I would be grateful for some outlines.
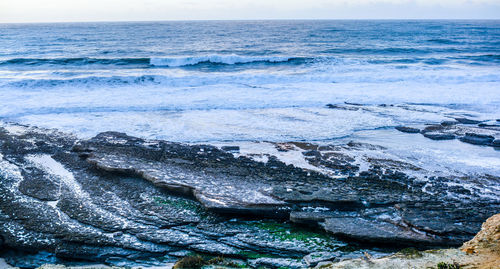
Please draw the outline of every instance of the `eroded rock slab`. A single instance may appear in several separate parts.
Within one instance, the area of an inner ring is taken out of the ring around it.
[[[476,189],[462,187],[459,179],[433,177],[422,180],[405,172],[421,170],[417,166],[397,160],[372,157],[361,160],[357,153],[382,151],[384,147],[363,143],[351,142],[345,145],[317,145],[309,143],[286,143],[274,144],[283,155],[298,149],[305,167],[285,163],[271,155],[260,161],[208,145],[190,145],[137,138],[114,132],[102,133],[91,139],[82,141],[60,132],[16,125],[0,129],[0,242],[7,248],[50,251],[60,258],[87,259],[113,264],[118,260],[139,260],[154,257],[175,260],[177,256],[168,254],[187,251],[249,259],[263,253],[273,255],[271,259],[255,259],[262,263],[281,261],[303,263],[302,257],[317,252],[341,253],[346,244],[335,239],[334,235],[351,240],[379,245],[457,245],[473,237],[487,217],[500,209],[499,201],[483,198]],[[291,232],[292,226],[283,231],[283,220],[302,225],[321,228],[329,234]],[[489,175],[483,180],[499,182],[498,176]],[[260,220],[243,220],[249,217]]]
[[[136,175],[135,171],[107,170],[87,160],[93,153],[92,149],[78,150],[78,142],[76,138],[54,131],[20,126],[16,126],[16,134],[0,127],[0,241],[2,250],[39,251],[49,251],[55,264],[62,258],[94,261],[120,265],[149,263],[152,258],[167,262],[176,260],[177,256],[168,254],[187,250],[217,256],[223,255],[243,258],[261,253],[271,253],[277,257],[293,257],[298,259],[312,252],[332,251],[346,244],[319,234],[308,234],[308,239],[299,236],[282,238],[276,236],[276,230],[263,228],[254,221],[246,220],[231,221],[226,217],[209,212],[203,205],[212,208],[207,202],[202,204],[188,197],[173,194],[191,194],[195,188],[186,184],[187,189],[178,188],[170,189],[165,182],[156,186]],[[205,165],[206,170],[198,168],[190,173],[185,167],[172,165],[170,172],[173,177],[188,177],[200,180],[203,173],[214,174],[217,168]],[[31,261],[30,267],[39,266],[46,261],[42,258],[24,259],[10,258],[14,254],[4,253],[8,262],[14,265],[24,265]],[[146,168],[146,155],[155,153],[145,150],[130,158],[128,163],[137,165],[137,169]],[[201,145],[188,152],[179,152],[180,156],[172,159],[174,163],[185,164],[186,160],[182,161],[183,154],[195,158],[200,148],[211,149]],[[238,208],[250,198],[243,197],[232,204],[231,212],[239,212]],[[217,151],[214,160],[232,156]],[[201,163],[210,163],[212,156],[201,156]],[[158,162],[147,169],[161,165],[168,168],[167,163]],[[275,198],[261,194],[262,201]],[[276,212],[257,208],[257,212]],[[188,150],[192,147],[171,144]],[[286,202],[276,200],[279,207]],[[128,160],[116,158],[113,160],[126,162]],[[282,227],[279,222],[272,222],[275,226]],[[129,138],[136,143],[140,140]]]

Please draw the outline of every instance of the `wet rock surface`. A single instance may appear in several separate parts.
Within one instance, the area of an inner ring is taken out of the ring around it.
[[[481,123],[484,121],[480,121],[466,118],[455,118],[456,121],[444,121],[439,124],[430,124],[423,128],[420,132],[424,137],[434,140],[452,140],[456,138],[465,143],[483,146],[500,147],[499,141],[500,137],[500,126],[496,124]],[[419,133],[417,128],[410,126],[397,126],[395,129],[402,132],[409,133]]]
[[[399,126],[395,127],[395,129],[397,129],[399,131],[407,133],[420,133],[420,129],[411,127]]]
[[[489,135],[470,133],[466,133],[461,139],[463,142],[472,144],[481,145],[492,145],[492,143],[495,139],[496,138],[491,135]]]
[[[81,259],[117,265],[163,261],[174,261],[185,251],[243,259],[251,265],[299,267],[320,261],[304,257],[313,253],[336,253],[330,259],[348,254],[346,241],[360,242],[364,249],[375,243],[397,248],[405,245],[434,246],[458,245],[472,238],[487,217],[499,211],[500,203],[484,198],[475,190],[448,183],[456,179],[437,177],[423,181],[410,175],[405,171],[420,171],[419,167],[396,160],[371,158],[362,166],[354,153],[365,151],[380,151],[382,147],[365,143],[351,142],[345,145],[318,145],[307,143],[283,143],[274,145],[283,155],[298,149],[310,169],[286,164],[274,156],[267,156],[265,162],[227,152],[237,148],[220,149],[207,145],[189,145],[137,138],[114,132],[102,133],[87,141],[55,131],[15,125],[0,128],[0,241],[5,249],[50,253],[56,259]],[[326,234],[296,227],[321,228]],[[498,183],[499,178],[491,175],[487,180]]]
[[[500,268],[500,213],[489,218],[483,223],[481,231],[471,240],[467,242],[459,249],[446,249],[419,251],[413,248],[404,249],[395,254],[379,258],[375,258],[368,255],[364,257],[337,262],[323,262],[315,268],[345,269],[372,268],[388,269],[397,268],[464,268],[485,269]]]

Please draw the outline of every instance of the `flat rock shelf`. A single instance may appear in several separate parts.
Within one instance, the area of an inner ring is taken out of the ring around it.
[[[157,140],[146,140],[115,132],[105,132],[85,141],[55,130],[5,123],[0,129],[0,241],[1,257],[14,266],[33,267],[46,263],[62,263],[70,261],[87,261],[111,265],[156,264],[174,261],[191,253],[238,259],[252,266],[299,267],[313,266],[321,261],[361,256],[366,252],[376,256],[409,246],[416,246],[420,248],[458,246],[474,237],[486,219],[500,211],[500,202],[489,199],[474,190],[455,184],[457,178],[431,177],[424,181],[407,173],[421,169],[410,164],[388,159],[369,159],[363,168],[349,152],[382,150],[380,146],[353,142],[342,145],[318,145],[300,142],[270,143],[280,152],[297,151],[303,158],[304,166],[287,164],[275,156],[244,156],[234,147],[224,150],[212,145],[190,145]],[[496,185],[500,180],[497,176],[483,174],[484,180]],[[485,138],[468,135],[474,141]]]

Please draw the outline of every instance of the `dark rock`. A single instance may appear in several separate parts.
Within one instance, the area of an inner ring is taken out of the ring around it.
[[[60,179],[56,179],[52,178],[45,173],[39,169],[35,168],[27,169],[22,171],[24,178],[19,185],[19,191],[26,195],[42,200],[47,201],[54,201],[58,200],[60,195],[59,190],[61,184]]]
[[[395,129],[401,132],[410,133],[420,133],[420,129],[411,127],[399,126],[397,127],[395,127]]]
[[[491,146],[496,147],[496,148],[500,147],[500,139],[495,139],[495,140],[491,142]]]
[[[494,127],[492,128],[496,128],[500,127],[500,125],[496,124],[489,124],[485,123],[481,123],[477,125],[480,127],[490,128]]]
[[[351,148],[358,149],[378,150],[384,150],[387,148],[377,145],[376,145],[365,143],[363,143],[351,141],[347,143],[347,146]],[[320,146],[320,150],[335,150],[334,148],[332,149],[327,148],[323,149]]]
[[[354,164],[354,159],[351,157],[345,154],[333,152],[329,152],[322,154],[318,151],[313,150],[309,151],[303,152],[303,154],[306,158],[307,162],[313,165],[318,167],[322,167],[330,169],[334,169],[345,175],[350,175],[359,170],[359,168]]]
[[[95,149],[91,148],[85,147],[79,144],[77,144],[75,145],[71,148],[72,153],[73,152],[91,152]]]
[[[228,152],[232,152],[239,153],[240,149],[240,147],[238,146],[222,146],[221,149]]]
[[[319,151],[315,150],[312,150],[308,151],[304,151],[302,154],[307,157],[321,157],[321,153]]]
[[[276,143],[275,146],[278,151],[283,152],[289,151],[294,149],[295,147],[296,146],[290,143]]]
[[[312,150],[319,150],[320,148],[321,147],[315,144],[303,142],[289,142],[288,144],[294,145],[295,146],[300,149],[307,150],[305,151]]]
[[[444,121],[440,123],[442,126],[451,126],[455,125],[459,123],[458,121]]]
[[[478,145],[489,145],[493,142],[495,138],[493,136],[489,135],[478,134],[472,133],[466,133],[465,136],[460,138],[461,141],[467,143]]]
[[[1,253],[3,257],[7,263],[15,268],[35,268],[41,266],[45,264],[54,264],[62,262],[52,253],[44,252],[44,251],[37,253],[33,253],[21,251],[6,250],[8,251],[2,251]],[[11,268],[10,266],[6,268]]]
[[[363,242],[375,243],[379,244],[398,245],[430,244],[437,243],[435,238],[419,233],[417,233],[411,229],[399,227],[387,222],[377,221],[376,220],[370,221],[366,219],[357,217],[344,217],[342,218],[329,218],[322,224],[325,230],[337,236],[344,237]]]
[[[465,124],[478,124],[482,122],[483,121],[474,120],[466,118],[456,118],[454,119],[460,123]]]
[[[445,129],[446,128],[442,125],[428,125],[430,126],[426,126],[422,131],[422,133],[432,132],[441,131]]]
[[[338,109],[342,110],[355,111],[360,110],[358,109],[360,108],[356,107],[341,105],[327,104],[326,107],[332,109]]]
[[[332,261],[339,257],[340,255],[339,253],[331,252],[315,252],[305,256],[303,259],[307,266],[312,267],[316,266],[318,263],[328,261]]]
[[[363,104],[350,102],[343,102],[348,105],[359,106],[363,106]]]
[[[455,135],[447,133],[435,133],[425,132],[427,133],[423,133],[423,136],[430,139],[435,140],[451,140],[455,139]]]

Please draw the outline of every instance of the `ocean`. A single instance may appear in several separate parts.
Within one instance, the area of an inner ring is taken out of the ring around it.
[[[326,21],[207,21],[27,24],[0,24],[0,120],[60,129],[84,137],[90,137],[102,131],[113,130],[143,137],[193,143],[232,141],[328,141],[352,136],[361,131],[382,129],[404,124],[438,122],[453,113],[464,113],[481,118],[492,119],[500,117],[500,21],[368,21]],[[327,109],[326,104],[342,104],[346,102],[371,106],[373,110],[341,111]],[[407,109],[382,109],[380,105],[416,106],[429,113],[412,113]]]

